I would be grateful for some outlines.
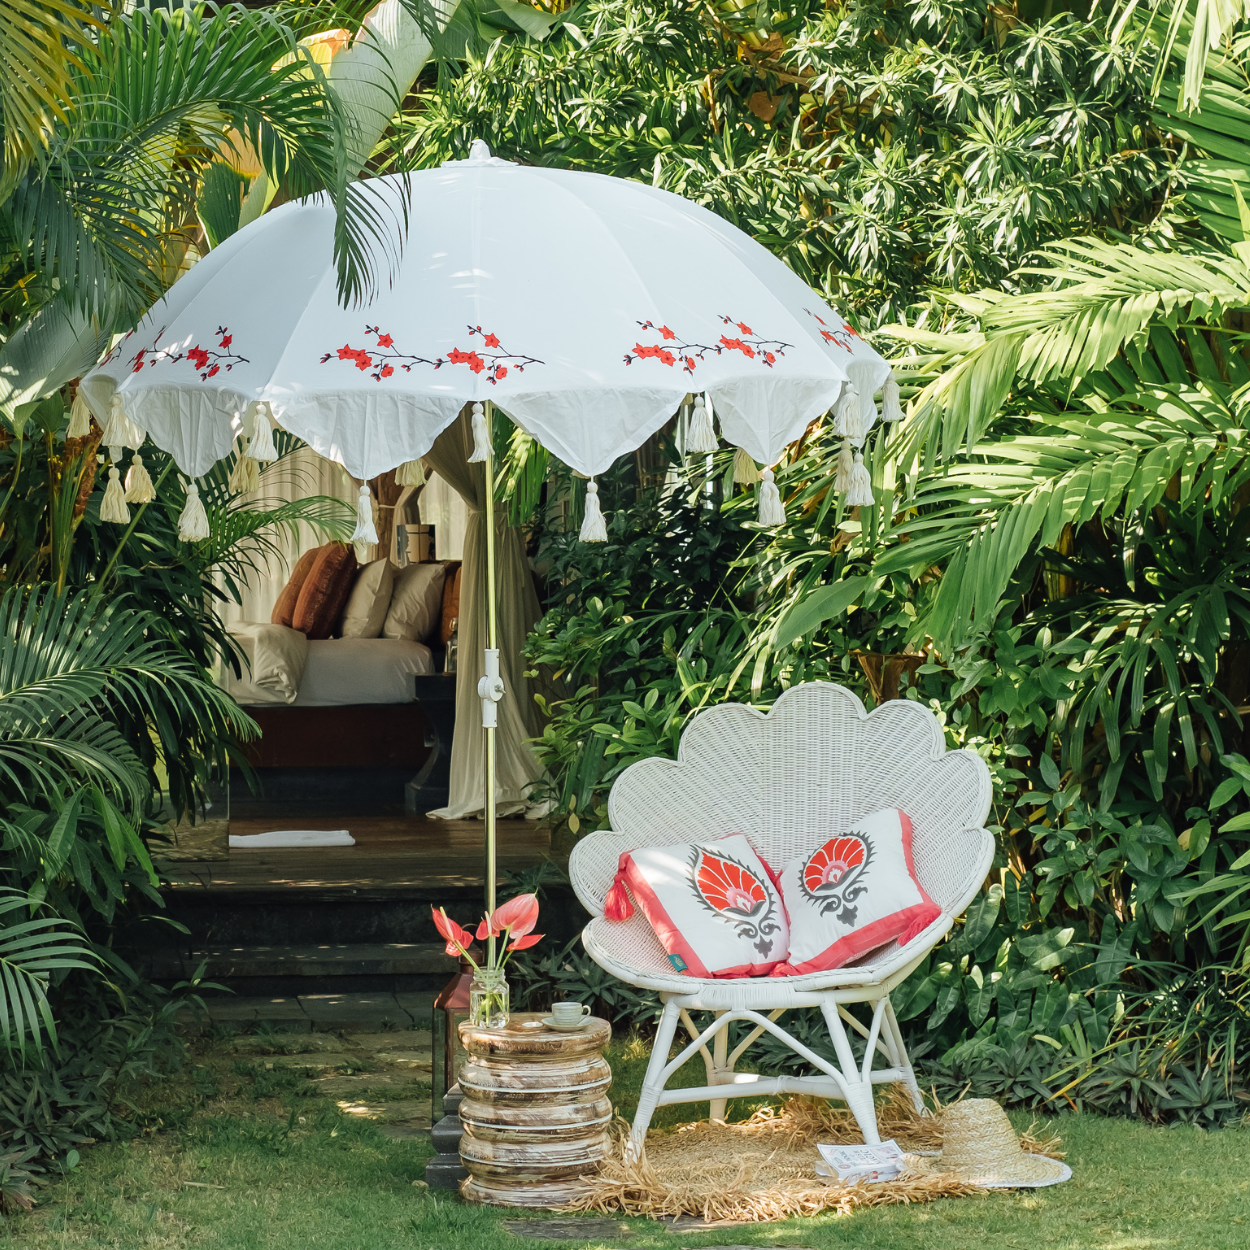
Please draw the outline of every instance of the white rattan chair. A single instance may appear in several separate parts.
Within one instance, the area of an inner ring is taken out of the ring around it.
[[[983,827],[992,797],[987,765],[971,750],[946,751],[941,727],[920,703],[894,699],[868,714],[853,692],[830,683],[809,683],[784,692],[768,715],[742,704],[723,704],[696,715],[682,736],[678,760],[647,759],[624,770],[608,797],[611,829],[592,833],[575,845],[569,871],[578,896],[594,918],[582,933],[586,950],[598,964],[628,984],[657,990],[664,1004],[633,1127],[631,1148],[638,1153],[657,1105],[709,1100],[712,1119],[724,1118],[727,1098],[798,1093],[845,1100],[870,1144],[878,1142],[872,1085],[902,1081],[920,1109],[920,1094],[889,996],[950,928],[985,880],[993,856],[993,838]],[[942,912],[937,921],[901,948],[895,942],[835,971],[782,978],[701,979],[675,973],[640,908],[628,921],[608,922],[602,912],[622,851],[744,832],[776,871],[814,841],[877,809],[898,807],[912,819],[914,871]],[[768,1078],[733,1071],[738,1058],[767,1029],[822,1074]],[[786,1009],[820,1007],[838,1063],[829,1063],[776,1023]],[[666,1090],[666,1081],[698,1051],[706,1064],[707,1086]],[[729,1054],[728,1025],[741,1019],[753,1030]],[[668,1059],[679,1020],[693,1039],[675,1058]],[[861,1061],[853,1052],[844,1021],[866,1040]],[[716,1013],[712,1023],[700,1032],[688,1013],[698,1010]],[[853,1003],[872,1006],[867,1026],[848,1010]],[[888,1066],[872,1068],[879,1050]]]

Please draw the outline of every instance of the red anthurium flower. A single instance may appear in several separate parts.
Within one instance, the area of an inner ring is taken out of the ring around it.
[[[530,934],[514,941],[507,946],[508,952],[523,950],[531,947],[541,940],[544,935],[540,934]]]
[[[507,929],[512,939],[520,938],[531,933],[537,922],[539,910],[539,904],[535,893],[519,895],[496,909],[490,919],[492,926],[497,933]]]
[[[432,908],[432,918],[438,932],[446,941],[446,954],[453,956],[466,952],[472,941],[472,935],[446,916],[445,910],[441,908]]]
[[[484,336],[484,344],[489,348],[498,348],[500,345],[500,341],[494,333],[491,333]]]
[[[499,936],[500,930],[491,928],[486,917],[478,925],[476,931],[476,938],[480,941],[484,941],[490,938]]]

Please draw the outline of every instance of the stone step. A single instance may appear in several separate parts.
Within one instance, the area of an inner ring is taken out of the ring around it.
[[[407,943],[354,943],[348,944],[270,945],[216,947],[185,952],[167,951],[156,953],[149,962],[147,972],[154,979],[181,979],[195,975],[202,963],[207,963],[205,977],[214,980],[288,976],[317,978],[438,974],[448,978],[456,968],[456,961],[446,955],[443,944]]]
[[[435,993],[365,993],[344,991],[339,993],[278,996],[203,995],[207,1018],[202,1011],[189,1005],[181,1010],[180,1021],[191,1027],[217,1024],[240,1031],[264,1026],[281,1032],[301,1033],[314,1032],[360,1033],[388,1030],[393,1031],[429,1030]],[[397,1049],[414,1049],[418,1047],[397,1045]]]

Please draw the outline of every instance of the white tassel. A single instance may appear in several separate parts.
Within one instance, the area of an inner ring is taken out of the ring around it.
[[[189,542],[200,541],[209,537],[210,531],[207,515],[198,492],[198,485],[194,480],[186,484],[187,496],[186,503],[179,519],[178,536],[181,541]]]
[[[246,455],[258,463],[266,463],[274,461],[278,458],[272,435],[269,418],[268,403],[254,402],[251,406],[251,425]]]
[[[598,486],[592,478],[588,483],[585,501],[584,517],[579,536],[581,542],[607,542],[606,523],[602,513],[598,496]]]
[[[258,463],[247,451],[242,451],[237,456],[228,480],[228,489],[234,494],[245,494],[258,489],[261,472]]]
[[[882,397],[881,420],[886,423],[893,423],[902,420],[904,415],[901,406],[898,382],[892,370],[882,387]]]
[[[751,487],[761,481],[760,473],[755,461],[743,448],[739,447],[735,451],[733,470],[733,479],[735,484]]]
[[[871,486],[871,480],[860,451],[856,450],[854,454],[853,467],[850,474],[850,482],[845,498],[846,506],[871,506],[875,502]]]
[[[845,495],[851,488],[851,477],[854,465],[853,450],[849,439],[843,439],[837,460],[837,465],[835,479],[835,492]]]
[[[136,452],[132,459],[132,464],[125,480],[125,499],[127,503],[144,504],[152,502],[156,497],[153,483],[140,455]]]
[[[89,436],[90,430],[91,412],[82,394],[80,388],[76,393],[71,407],[69,424],[66,435],[67,439],[83,438]]]
[[[761,525],[776,525],[784,523],[786,519],[785,509],[771,469],[767,468],[762,472],[759,490],[758,520]]]
[[[405,487],[415,487],[422,486],[425,481],[425,473],[421,460],[411,460],[400,465],[396,471],[395,481],[398,486]]]
[[[130,445],[131,430],[129,421],[124,411],[123,401],[120,394],[114,394],[110,401],[110,411],[102,439],[103,443],[112,449],[118,449]],[[112,457],[115,462],[122,457],[111,452]]]
[[[354,543],[375,544],[379,541],[373,518],[372,498],[367,484],[362,484],[358,491],[357,514],[357,523],[350,540]]]
[[[834,433],[840,437],[849,438],[853,441],[862,441],[864,434],[860,414],[860,403],[858,391],[854,384],[848,382],[835,408]]]
[[[120,478],[119,470],[115,467],[111,467],[108,472],[108,482],[100,508],[100,520],[117,524],[128,524],[130,516]]]
[[[695,402],[693,412],[688,426],[686,438],[686,454],[709,454],[718,450],[718,442],[711,415],[702,397],[698,397]]]
[[[469,463],[481,463],[486,461],[489,447],[489,433],[486,422],[483,403],[474,403],[472,414],[472,429],[474,440],[474,447],[473,452],[469,458]]]

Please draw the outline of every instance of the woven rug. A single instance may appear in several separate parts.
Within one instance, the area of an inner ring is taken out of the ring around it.
[[[706,1220],[769,1221],[832,1210],[847,1213],[860,1206],[913,1203],[986,1192],[979,1187],[944,1175],[905,1177],[889,1182],[826,1185],[815,1175],[816,1143],[850,1144],[864,1139],[848,1110],[821,1101],[793,1098],[778,1111],[767,1107],[741,1123],[720,1124],[703,1121],[670,1132],[650,1131],[643,1160],[630,1164],[622,1156],[629,1125],[619,1124],[615,1148],[585,1196],[568,1209],[660,1217],[694,1215]],[[905,1090],[893,1088],[877,1106],[880,1137],[893,1138],[909,1153],[933,1153],[942,1147],[940,1120],[916,1113]],[[1059,1138],[1039,1139],[1029,1131],[1020,1136],[1024,1150],[1059,1158]]]

